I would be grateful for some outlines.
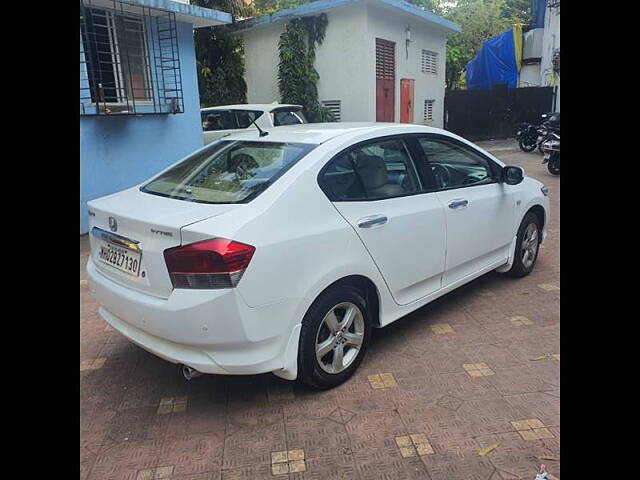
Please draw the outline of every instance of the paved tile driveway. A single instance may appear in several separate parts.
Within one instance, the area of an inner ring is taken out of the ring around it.
[[[97,317],[97,308],[86,287],[84,268],[87,256],[87,237],[81,237],[80,454],[82,479],[172,480],[247,479],[380,479],[487,480],[533,478],[540,463],[546,463],[551,473],[560,476],[559,377],[559,206],[560,184],[540,163],[540,154],[527,154],[502,147],[494,153],[507,163],[524,166],[528,174],[548,184],[553,211],[547,238],[533,274],[517,281],[490,273],[375,333],[367,356],[355,376],[343,386],[327,392],[311,392],[271,375],[247,377],[203,376],[187,384],[177,373],[177,368],[132,345]]]

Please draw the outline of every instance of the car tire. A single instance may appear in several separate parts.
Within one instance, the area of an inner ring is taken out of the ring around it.
[[[533,269],[537,260],[541,239],[542,227],[539,219],[533,212],[528,212],[523,219],[518,230],[513,263],[510,269],[503,273],[513,277],[522,277],[528,275]],[[531,239],[535,234],[535,243],[531,243]],[[528,255],[524,252],[528,250]]]
[[[555,158],[553,158],[548,161],[547,167],[549,172],[554,175],[560,175],[560,160]]]
[[[298,381],[315,389],[327,389],[332,388],[346,381],[357,369],[364,357],[371,334],[372,325],[371,314],[365,302],[363,292],[352,286],[334,286],[322,293],[314,302],[306,313],[302,322],[298,353]],[[358,337],[362,340],[359,347],[350,346]],[[340,357],[338,350],[342,350],[342,357]],[[337,324],[330,319],[336,318]],[[345,326],[345,321],[350,324]],[[329,328],[332,323],[334,328]]]

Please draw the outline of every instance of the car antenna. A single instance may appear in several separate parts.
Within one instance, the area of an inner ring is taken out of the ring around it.
[[[269,135],[267,134],[269,133],[265,131],[260,128],[256,123],[257,117],[250,123],[253,124],[259,131],[259,136],[262,137]]]

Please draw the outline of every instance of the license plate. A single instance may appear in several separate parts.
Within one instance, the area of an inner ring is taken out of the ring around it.
[[[136,277],[139,276],[141,253],[107,242],[104,242],[100,247],[98,254],[98,258],[103,262],[119,270]]]

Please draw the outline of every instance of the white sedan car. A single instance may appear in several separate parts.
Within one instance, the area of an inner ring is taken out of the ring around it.
[[[549,217],[547,190],[539,181],[526,177],[520,167],[506,166],[490,154],[458,136],[439,129],[416,125],[335,123],[290,126],[273,129],[261,138],[256,131],[232,135],[202,148],[138,186],[89,202],[91,254],[87,267],[90,289],[100,306],[99,316],[134,343],[168,361],[180,364],[187,379],[200,374],[255,374],[268,372],[318,388],[328,388],[342,383],[355,371],[365,355],[372,328],[381,328],[484,273],[495,270],[520,278],[533,270]]]
[[[265,131],[280,126],[307,123],[300,105],[272,103],[274,104],[241,104],[201,108],[201,116],[203,132],[203,141],[205,145],[230,134],[242,132],[247,129],[255,131],[261,129]]]

